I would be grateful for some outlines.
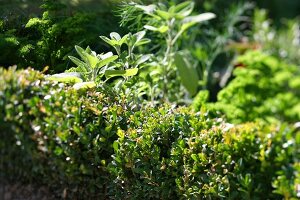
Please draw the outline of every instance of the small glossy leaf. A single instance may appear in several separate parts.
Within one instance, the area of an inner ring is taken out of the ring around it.
[[[193,160],[197,162],[198,160],[198,158],[196,154],[192,154],[191,157]]]
[[[117,134],[120,138],[124,138],[125,134],[123,130],[119,129],[117,130]]]
[[[115,152],[118,152],[119,148],[118,142],[116,141],[114,142],[113,143],[113,148]]]

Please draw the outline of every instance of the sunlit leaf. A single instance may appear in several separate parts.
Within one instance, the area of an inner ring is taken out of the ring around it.
[[[111,62],[112,62],[118,58],[118,56],[116,55],[109,57],[99,61],[97,64],[97,67],[100,68],[110,63]]]
[[[154,31],[158,31],[158,28],[154,27],[155,26],[145,25],[144,28],[148,30]]]
[[[140,5],[136,5],[134,6],[142,10],[147,14],[149,14],[153,13],[156,8],[156,5],[152,4],[147,6]]]
[[[174,14],[172,14],[166,11],[160,10],[156,10],[157,15],[164,19],[164,20],[168,20],[174,16]]]
[[[193,26],[198,23],[212,19],[216,17],[216,15],[212,13],[205,13],[201,14],[194,16],[187,17],[184,19],[182,24],[181,29],[183,31]]]
[[[113,53],[111,52],[107,52],[109,53],[101,54],[99,56],[101,60],[103,60],[112,56],[113,56]]]
[[[136,43],[137,43],[145,36],[146,32],[147,31],[141,31],[139,32],[138,32],[133,35],[136,39]]]
[[[116,32],[111,32],[110,35],[111,39],[113,39],[117,41],[121,40],[121,36]]]
[[[96,87],[96,85],[94,81],[90,81],[92,82],[83,82],[74,84],[73,87],[75,90],[84,89],[92,88]]]
[[[106,70],[105,73],[106,78],[109,78],[119,76],[125,76],[127,77],[136,75],[138,71],[138,68],[132,68],[134,69],[122,70]]]
[[[86,69],[87,69],[87,64],[83,62],[77,58],[72,56],[68,56],[71,61],[79,67]]]
[[[136,64],[137,66],[145,62],[150,59],[151,55],[149,54],[145,55],[142,55],[136,62]]]
[[[194,8],[194,2],[190,1],[186,1],[186,2],[181,3],[175,6],[170,8],[169,11],[170,12],[176,14],[176,17],[181,18],[181,19],[190,15],[192,12]]]
[[[46,78],[48,80],[61,82],[68,83],[79,83],[83,81],[81,77],[80,73],[74,72],[71,72],[67,73],[61,73],[52,75]]]

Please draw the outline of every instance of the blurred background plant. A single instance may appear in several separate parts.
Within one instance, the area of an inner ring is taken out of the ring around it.
[[[290,63],[300,65],[299,56],[300,58],[300,23],[299,18],[293,19],[287,20],[289,19],[282,20],[282,28],[278,30],[273,25],[271,20],[268,17],[268,11],[264,9],[257,9],[254,11],[253,22],[253,29],[252,27],[253,35],[253,40],[261,45],[263,50],[277,57],[285,60]]]
[[[117,20],[112,13],[111,8],[108,2],[101,1],[102,9],[93,12],[89,12],[87,6],[81,6],[76,9],[75,1],[63,5],[63,1],[55,0],[53,1],[45,0],[43,1],[20,1],[5,2],[0,6],[0,10],[3,11],[0,17],[0,45],[1,49],[5,49],[4,53],[0,55],[0,65],[7,66],[17,64],[19,68],[24,68],[30,66],[36,69],[42,70],[45,66],[49,66],[49,72],[54,73],[61,72],[71,67],[70,62],[67,56],[75,54],[74,47],[76,44],[84,46],[91,45],[94,49],[107,48],[103,45],[99,44],[98,39],[99,34],[109,34],[112,30],[116,30],[118,26]],[[108,21],[106,16],[110,16]]]

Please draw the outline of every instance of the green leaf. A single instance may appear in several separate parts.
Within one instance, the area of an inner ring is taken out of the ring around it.
[[[84,81],[81,79],[81,75],[79,73],[73,72],[68,72],[70,73],[65,73],[55,74],[48,77],[46,77],[46,80],[56,81],[60,82],[69,83],[80,83]]]
[[[86,57],[85,54],[86,54],[84,49],[79,46],[75,45],[75,49],[78,54],[81,58],[83,60],[86,62],[88,62]]]
[[[167,20],[168,20],[174,16],[173,14],[166,11],[160,10],[156,10],[157,15],[161,17],[162,19]]]
[[[147,38],[144,38],[140,40],[140,41],[135,44],[135,46],[140,46],[151,42],[151,40]]]
[[[120,138],[124,138],[125,134],[123,130],[119,129],[117,130],[117,134]]]
[[[92,82],[83,82],[74,84],[73,87],[75,90],[84,89],[92,88],[96,87],[96,85],[94,81],[90,81]]]
[[[118,152],[119,148],[118,142],[116,141],[114,141],[113,144],[113,148],[115,152]]]
[[[97,64],[99,59],[98,59],[96,55],[95,56],[89,47],[85,48],[87,49],[85,50],[79,46],[76,45],[75,48],[77,52],[82,59],[83,60],[88,64],[90,68],[95,68],[96,64]]]
[[[118,76],[125,76],[127,77],[136,75],[138,71],[138,68],[132,68],[134,69],[122,70],[106,70],[105,73],[106,78],[110,78]]]
[[[142,10],[147,14],[151,14],[155,11],[156,7],[156,5],[152,4],[147,6],[139,5],[135,5],[135,7],[141,9]]]
[[[194,2],[190,1],[186,1],[186,2],[181,3],[175,6],[170,7],[169,12],[176,14],[176,17],[181,18],[181,19],[190,15],[192,12],[194,8]]]
[[[212,19],[216,17],[216,15],[212,13],[202,13],[204,14],[200,14],[195,16],[186,17],[183,21],[183,23],[181,27],[181,31],[184,31],[189,28],[193,26],[198,23]]]
[[[100,36],[101,39],[105,42],[113,47],[116,47],[114,46],[118,45],[118,41],[114,40],[112,40],[104,36]]]
[[[149,54],[145,54],[147,55],[142,55],[136,62],[136,66],[137,66],[145,62],[150,59],[151,55]]]
[[[155,26],[145,25],[144,28],[148,30],[154,31],[158,31],[158,28],[154,27]]]
[[[118,41],[121,40],[121,36],[116,32],[111,32],[110,35],[111,39]]]
[[[84,69],[88,69],[88,68],[87,64],[83,62],[77,58],[72,56],[68,56],[71,61],[79,67],[83,67]]]
[[[83,48],[82,48],[76,45],[75,48],[77,52],[80,56],[86,63],[87,65],[88,63],[87,69],[90,68],[94,69],[100,60],[97,56],[96,53],[91,50],[90,47],[87,47],[85,51]],[[74,61],[78,63],[79,60],[74,59],[76,60]],[[72,59],[71,60],[74,62]]]
[[[120,39],[119,43],[118,43],[121,48],[122,44],[126,43],[129,35],[127,34],[125,35]]]
[[[97,64],[97,68],[100,68],[110,63],[111,62],[112,62],[118,58],[118,56],[116,55],[109,57],[99,61]]]
[[[198,87],[198,83],[199,79],[197,71],[195,67],[185,58],[183,54],[179,53],[178,52],[175,56],[175,64],[179,73],[179,77],[180,75],[182,85],[186,88],[188,92],[192,95],[196,94]]]
[[[87,59],[89,64],[92,69],[94,69],[98,63],[99,61],[99,60],[96,56],[92,55],[86,54]]]
[[[145,36],[146,32],[147,31],[140,31],[136,33],[132,36],[134,36],[136,41],[134,42],[137,43]]]
[[[163,33],[167,32],[169,28],[167,27],[169,26],[162,26],[158,28],[153,26],[147,25],[144,26],[145,29],[158,32]]]
[[[193,160],[197,162],[198,160],[198,158],[196,154],[192,154],[191,157]]]
[[[100,57],[101,60],[103,60],[112,56],[113,56],[113,53],[112,52],[108,52],[104,54],[103,53],[97,56]]]
[[[25,26],[25,28],[29,28],[37,25],[42,23],[42,20],[38,18],[31,18],[27,23]]]

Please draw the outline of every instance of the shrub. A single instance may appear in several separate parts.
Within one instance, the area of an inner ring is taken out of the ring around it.
[[[239,66],[234,71],[235,78],[218,94],[218,100],[216,104],[212,104],[209,108],[221,111],[230,121],[239,123],[240,122],[259,120],[270,122],[277,121],[296,122],[300,120],[300,94],[298,89],[300,81],[300,68],[292,65],[288,65],[272,56],[269,56],[258,51],[253,51],[245,54],[238,59]]]
[[[90,199],[170,199],[174,198],[185,199],[219,199],[223,198],[238,199],[258,199],[262,197],[273,199],[298,197],[295,188],[299,187],[299,159],[300,131],[285,125],[279,127],[262,125],[257,123],[249,123],[241,125],[226,124],[222,119],[210,119],[205,112],[195,113],[185,107],[178,108],[170,105],[162,105],[158,107],[139,106],[130,95],[116,94],[112,89],[100,87],[96,89],[76,91],[67,85],[46,81],[43,75],[31,69],[18,71],[12,69],[0,69],[0,135],[1,159],[0,171],[4,177],[26,181],[33,181],[46,184],[57,192],[67,191],[67,199]]]
[[[1,119],[0,127],[1,131],[1,147],[3,147],[4,163],[5,174],[15,177],[22,177],[26,180],[37,180],[56,187],[60,190],[65,188],[82,195],[89,191],[89,195],[98,194],[105,196],[105,186],[109,177],[105,167],[110,160],[113,153],[112,143],[117,139],[116,131],[121,128],[126,130],[127,119],[133,105],[128,100],[123,103],[121,96],[110,94],[108,88],[103,92],[92,90],[87,93],[79,93],[65,85],[51,82],[45,81],[43,75],[33,70],[16,71],[12,69],[7,70],[1,69],[0,103]]]
[[[113,194],[116,198],[131,199],[171,199],[175,198],[186,199],[220,199],[224,198],[237,199],[260,199],[261,197],[275,199],[279,199],[280,195],[288,197],[296,197],[295,188],[299,180],[299,171],[297,162],[298,156],[294,153],[299,150],[295,136],[299,135],[287,128],[283,128],[279,131],[272,128],[266,128],[254,123],[249,123],[231,128],[227,123],[216,126],[215,120],[210,120],[204,115],[190,115],[182,110],[178,110],[173,113],[167,113],[163,110],[150,117],[140,130],[130,130],[118,139],[118,145],[111,169],[115,177]]]
[[[112,16],[108,22],[103,16],[112,15],[111,11],[108,11],[107,6],[104,6],[105,2],[101,3],[105,11],[97,12],[81,12],[68,10],[65,5],[56,0],[52,1],[44,0],[42,6],[43,11],[40,17],[31,17],[20,15],[21,17],[17,15],[9,16],[4,16],[0,18],[0,47],[5,50],[4,54],[0,56],[0,65],[10,66],[17,65],[21,68],[26,68],[30,66],[38,70],[42,70],[48,65],[50,73],[56,73],[61,72],[72,67],[67,56],[75,54],[74,45],[79,44],[83,46],[91,45],[98,48],[106,48],[103,46],[99,47],[97,39],[99,33],[108,34],[116,25],[116,19]]]

